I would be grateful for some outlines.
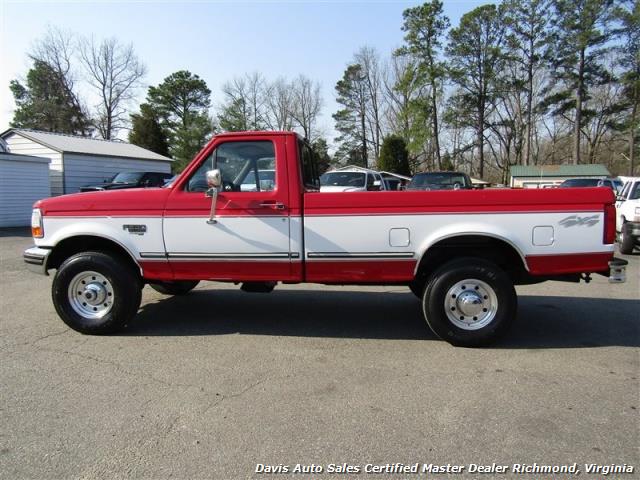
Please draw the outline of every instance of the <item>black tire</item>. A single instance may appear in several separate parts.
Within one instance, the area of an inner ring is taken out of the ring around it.
[[[634,243],[635,243],[634,239],[630,233],[630,224],[624,223],[621,230],[620,241],[619,249],[622,254],[632,254],[634,249]]]
[[[424,317],[431,330],[439,337],[455,346],[474,347],[487,345],[498,339],[508,330],[515,318],[517,310],[517,298],[513,284],[509,276],[494,263],[478,258],[461,258],[446,263],[433,274],[424,292],[422,300]]]
[[[149,286],[156,291],[163,294],[168,295],[183,295],[189,292],[199,284],[199,281],[178,281],[166,282],[150,283]]]
[[[425,279],[421,277],[417,277],[407,286],[410,290],[417,298],[422,299],[426,283]]]
[[[131,321],[136,314],[140,305],[142,284],[138,275],[123,258],[99,252],[84,252],[72,256],[63,262],[56,272],[52,286],[52,299],[58,315],[71,328],[81,333],[94,335],[114,333],[123,329],[127,323]],[[96,296],[90,299],[87,295]]]

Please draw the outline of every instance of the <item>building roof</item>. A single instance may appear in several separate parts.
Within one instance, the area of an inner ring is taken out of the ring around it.
[[[531,166],[521,166],[517,165],[511,167],[510,172],[512,177],[583,177],[589,176],[600,177],[610,176],[610,173],[604,165],[596,164],[584,164],[582,165],[553,165]]]
[[[50,158],[19,154],[0,152],[0,161],[16,161],[23,162],[44,163],[48,163],[52,162]]]
[[[172,159],[158,154],[146,149],[126,142],[96,139],[76,136],[67,134],[56,133],[27,129],[11,128],[1,133],[0,137],[5,138],[12,134],[16,134],[57,151],[61,153],[72,153],[105,156],[135,158],[142,159],[172,162]]]

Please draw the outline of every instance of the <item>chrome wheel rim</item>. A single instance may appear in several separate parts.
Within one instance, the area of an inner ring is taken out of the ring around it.
[[[94,271],[85,271],[76,275],[69,284],[68,291],[68,300],[73,310],[82,317],[88,319],[99,319],[103,317],[111,311],[115,297],[112,285],[104,275]]]
[[[497,296],[493,288],[485,282],[477,279],[464,279],[454,284],[448,291],[445,298],[444,305],[446,314],[449,320],[457,327],[464,330],[477,330],[486,326],[492,322],[496,315],[498,307],[498,301]]]

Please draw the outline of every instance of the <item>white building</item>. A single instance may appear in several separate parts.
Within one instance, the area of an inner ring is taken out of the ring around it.
[[[30,224],[32,206],[36,200],[50,196],[49,168],[50,159],[46,158],[0,152],[0,227],[11,227],[26,226]]]
[[[173,160],[138,146],[119,141],[110,141],[25,129],[11,128],[0,134],[0,136],[7,143],[9,152],[13,154],[36,156],[49,159],[50,192],[52,196],[79,192],[80,187],[89,184],[101,183],[119,172],[135,172],[140,171],[170,173]],[[24,189],[29,187],[20,183],[20,179],[15,179]]]

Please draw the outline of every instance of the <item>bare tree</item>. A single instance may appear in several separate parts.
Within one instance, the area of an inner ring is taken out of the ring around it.
[[[320,113],[322,104],[321,88],[319,82],[314,82],[304,75],[300,75],[292,81],[294,104],[290,114],[297,125],[302,129],[304,137],[311,141],[314,141],[314,125]]]
[[[373,149],[375,164],[378,161],[383,134],[383,128],[382,124],[383,114],[383,81],[380,63],[379,55],[373,47],[364,46],[355,54],[354,59],[357,64],[361,65],[365,83],[368,91],[367,97],[368,101],[366,107],[366,119],[368,128],[369,142]]]
[[[269,89],[263,76],[256,72],[252,74],[246,74],[242,77],[236,77],[231,81],[224,84],[221,89],[225,99],[218,117],[221,129],[228,131],[235,131],[260,130],[268,126],[267,111],[267,93]]]
[[[93,37],[81,41],[80,56],[86,72],[88,82],[96,91],[100,100],[96,107],[95,126],[103,138],[108,140],[114,138],[119,130],[124,127],[128,117],[126,108],[128,104],[135,96],[137,88],[141,85],[141,79],[146,73],[146,66],[136,57],[132,44],[124,45],[120,44],[116,38],[105,39],[98,44]]]
[[[292,85],[285,78],[280,77],[267,87],[265,105],[266,107],[265,120],[268,127],[273,130],[291,130],[294,123],[294,119],[292,115],[295,100]]]

